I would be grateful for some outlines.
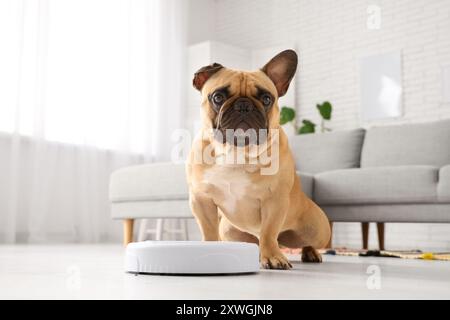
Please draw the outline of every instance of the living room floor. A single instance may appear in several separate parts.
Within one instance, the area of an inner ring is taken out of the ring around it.
[[[222,276],[182,276],[136,275],[125,273],[123,269],[124,250],[120,245],[2,245],[0,249],[0,299],[393,299],[397,298],[438,299],[450,299],[450,263],[437,261],[406,260],[391,258],[324,256],[324,264],[305,264],[300,262],[297,257],[292,257],[294,269],[289,271],[269,270],[262,270],[259,274]]]

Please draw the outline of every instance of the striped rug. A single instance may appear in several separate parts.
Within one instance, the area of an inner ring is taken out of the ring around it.
[[[331,249],[322,249],[318,251],[324,255],[350,256],[371,257],[385,257],[392,258],[411,259],[434,260],[446,261],[450,261],[450,252],[425,252],[418,250],[396,251],[398,250],[357,250],[345,248],[335,248]],[[282,251],[287,254],[301,254],[301,249],[295,249],[283,248]]]

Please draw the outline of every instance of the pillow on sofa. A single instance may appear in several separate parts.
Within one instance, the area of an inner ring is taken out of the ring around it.
[[[297,170],[302,172],[313,173],[313,174],[321,172],[340,169],[355,168],[360,166],[360,157],[365,131],[364,129],[357,129],[353,130],[326,133],[308,134],[289,137],[289,143],[295,159]]]
[[[431,122],[375,127],[367,130],[362,152],[361,161],[361,167],[395,166],[404,165],[427,165],[441,167],[450,163],[450,119]]]

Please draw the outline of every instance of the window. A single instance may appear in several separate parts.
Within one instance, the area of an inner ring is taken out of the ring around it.
[[[0,131],[42,138],[46,140],[75,144],[84,144],[107,149],[120,149],[123,144],[135,152],[143,151],[148,122],[152,111],[148,85],[152,82],[148,75],[151,50],[147,50],[149,41],[146,25],[145,15],[140,8],[132,8],[134,2],[122,0],[63,0],[29,1],[1,0],[0,8]],[[141,11],[135,17],[129,14]],[[146,5],[141,0],[140,5]]]

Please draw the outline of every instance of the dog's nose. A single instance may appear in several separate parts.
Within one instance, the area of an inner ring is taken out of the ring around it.
[[[253,110],[254,106],[252,102],[249,98],[239,98],[234,102],[233,106],[234,110],[244,114],[247,113],[251,112]]]

